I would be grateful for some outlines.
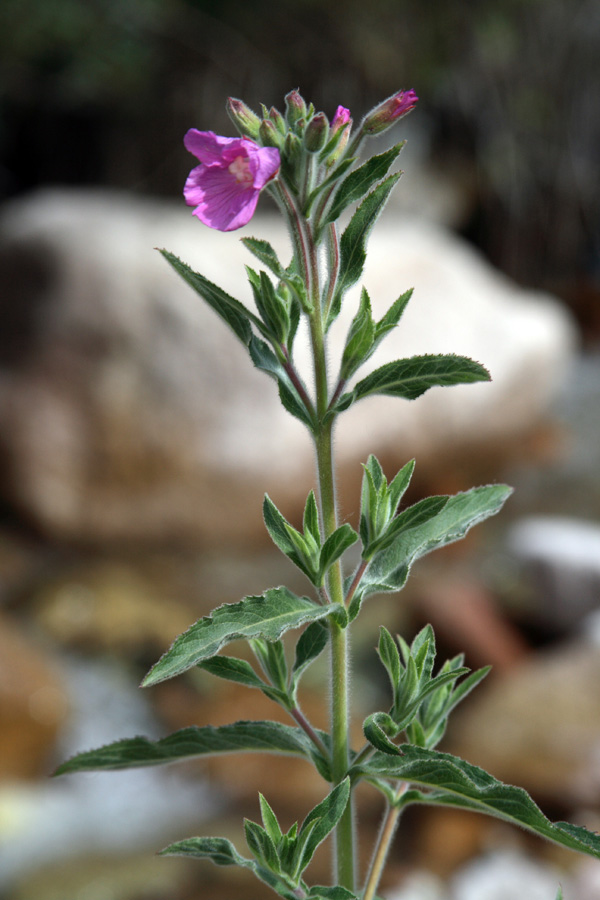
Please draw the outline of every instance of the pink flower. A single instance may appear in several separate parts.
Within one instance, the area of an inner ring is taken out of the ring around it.
[[[339,129],[343,127],[351,121],[350,114],[350,110],[342,106],[338,106],[331,124],[331,129],[332,133],[336,133]]]
[[[418,101],[418,98],[413,89],[406,91],[400,91],[386,100],[374,109],[365,119],[362,126],[362,130],[364,134],[373,135],[380,133],[388,128],[392,125],[400,118],[412,110]]]
[[[196,156],[201,163],[189,173],[183,192],[187,205],[196,207],[192,213],[209,227],[222,231],[236,230],[248,223],[255,211],[259,194],[269,181],[275,177],[280,167],[280,155],[278,149],[271,147],[262,148],[248,138],[228,138],[216,135],[212,132],[202,132],[191,128],[185,135],[184,142],[186,149]]]

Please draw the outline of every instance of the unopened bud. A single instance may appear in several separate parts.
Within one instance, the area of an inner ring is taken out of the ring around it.
[[[286,136],[287,130],[285,120],[281,112],[274,107],[272,107],[268,113],[268,117],[274,124],[282,136]]]
[[[275,147],[281,149],[283,145],[283,138],[273,123],[270,119],[265,119],[260,122],[259,131],[259,138],[263,146],[270,147]]]
[[[255,140],[258,138],[261,119],[242,101],[234,98],[228,98],[226,109],[229,115],[235,125],[241,134]]]
[[[327,118],[324,113],[317,113],[311,120],[306,127],[304,134],[304,145],[309,152],[318,152],[325,146],[329,132],[329,123]]]
[[[298,90],[294,90],[285,95],[286,113],[286,118],[289,125],[294,126],[298,121],[306,116],[307,110],[306,104]]]
[[[361,127],[361,132],[366,135],[373,136],[386,130],[402,117],[412,110],[418,101],[418,97],[412,89],[408,91],[400,91],[386,100],[369,113],[365,118]]]

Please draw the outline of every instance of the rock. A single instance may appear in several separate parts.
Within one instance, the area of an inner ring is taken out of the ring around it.
[[[516,562],[523,580],[528,586],[530,599],[526,613],[529,620],[538,622],[547,629],[572,632],[585,616],[600,607],[600,526],[594,522],[555,516],[537,516],[518,520],[507,533],[507,550]]]
[[[537,654],[500,677],[492,675],[456,712],[451,722],[448,742],[444,748],[480,766],[502,781],[524,787],[540,802],[547,802],[565,810],[577,805],[593,807],[600,803],[600,779],[598,765],[600,757],[600,659],[597,648],[580,642]]]
[[[265,538],[258,512],[265,489],[290,516],[298,515],[313,479],[313,453],[302,425],[282,411],[272,382],[250,366],[240,343],[152,248],[164,245],[232,294],[249,303],[243,265],[253,260],[235,237],[199,226],[182,204],[90,191],[46,190],[6,205],[0,226],[0,267],[6,330],[0,348],[0,448],[8,464],[3,494],[45,532],[70,541],[185,539],[208,544],[226,539],[246,543]],[[482,360],[493,374],[493,383],[431,390],[416,405],[382,397],[358,404],[342,419],[337,435],[342,507],[355,511],[361,463],[373,451],[394,471],[412,455],[420,456],[420,474],[451,467],[449,461],[466,453],[479,460],[518,445],[544,415],[573,349],[574,328],[564,309],[551,297],[521,290],[493,270],[467,245],[441,228],[409,219],[384,219],[371,240],[365,278],[378,318],[399,293],[414,285],[416,291],[399,328],[384,343],[372,368],[399,355],[452,352]],[[279,219],[263,214],[241,232],[266,238],[288,258],[287,237]],[[355,290],[331,335],[331,357],[336,359],[357,303]],[[298,335],[298,367],[310,378],[306,337]]]
[[[68,710],[67,696],[60,676],[44,650],[22,632],[20,628],[5,615],[0,620],[0,732],[2,736],[0,743],[0,782],[13,779],[30,779],[48,772],[50,757],[61,726]]]

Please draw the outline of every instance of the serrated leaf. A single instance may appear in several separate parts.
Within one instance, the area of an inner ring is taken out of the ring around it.
[[[340,240],[340,266],[336,298],[341,298],[346,290],[358,281],[362,273],[366,257],[366,241],[370,231],[383,209],[393,188],[397,182],[400,176],[396,174],[388,177],[371,192],[354,213]],[[332,307],[339,308],[338,302],[335,298]]]
[[[160,253],[175,270],[213,309],[231,328],[237,336],[247,346],[252,336],[251,322],[260,326],[260,321],[239,301],[232,297],[219,287],[200,274],[194,271],[173,254],[161,248]]]
[[[468,358],[452,355],[424,355],[393,361],[377,369],[357,384],[354,389],[354,401],[375,394],[393,396],[410,400],[415,399],[431,388],[437,386],[449,386],[490,380],[489,372],[480,364]]]
[[[222,726],[190,726],[158,740],[153,740],[140,736],[122,739],[102,747],[80,753],[60,765],[54,774],[59,775],[83,771],[118,770],[167,764],[181,760],[220,754],[240,752],[261,752],[290,755],[309,758],[314,750],[312,743],[301,729],[268,720],[264,721],[241,721]],[[320,736],[325,743],[328,739],[327,735],[320,732]]]
[[[384,177],[404,146],[405,142],[401,142],[388,150],[369,159],[345,178],[341,183],[334,196],[328,212],[324,220],[324,224],[336,221],[344,210],[351,204],[361,199],[370,189],[374,184]]]
[[[269,641],[278,640],[286,631],[323,618],[336,612],[332,606],[322,607],[306,598],[300,598],[283,586],[266,591],[263,595],[247,597],[235,604],[226,604],[215,609],[212,615],[202,618],[176,639],[170,648],[148,673],[143,682],[143,687],[155,684],[183,673],[203,660],[216,655],[225,644],[236,639],[248,639],[259,637]]]
[[[581,827],[562,822],[551,823],[523,789],[504,784],[483,770],[449,754],[403,744],[403,756],[396,758],[376,752],[367,762],[357,768],[361,775],[396,779],[425,788],[429,793],[413,791],[404,801],[456,807],[481,812],[521,826],[534,833],[565,847],[600,858],[600,836]]]
[[[272,246],[268,241],[251,237],[246,237],[241,239],[242,242],[251,253],[262,263],[268,267],[278,278],[285,278],[285,271],[279,260],[276,252]]]
[[[319,564],[319,575],[322,580],[329,569],[343,554],[349,547],[355,544],[358,539],[358,535],[347,522],[334,531],[327,539],[321,548]]]
[[[401,534],[390,546],[374,556],[361,581],[361,589],[369,593],[400,590],[404,586],[411,566],[415,560],[438,548],[463,538],[470,528],[497,513],[512,492],[512,488],[505,485],[488,485],[451,496],[441,512],[421,526]]]

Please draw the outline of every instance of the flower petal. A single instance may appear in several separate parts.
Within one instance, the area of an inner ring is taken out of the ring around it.
[[[184,189],[184,194],[189,205],[198,204],[192,213],[209,227],[222,231],[230,231],[241,227],[247,223],[253,214],[257,204],[259,192],[250,186],[242,185],[235,181],[228,169],[217,166],[199,166],[190,173]]]
[[[212,132],[203,132],[190,128],[184,137],[184,144],[187,150],[196,156],[204,165],[215,165],[222,164],[224,152],[234,150],[245,154],[245,148],[239,149],[244,142],[239,138],[227,138],[217,135]],[[238,145],[237,148],[231,145]]]

